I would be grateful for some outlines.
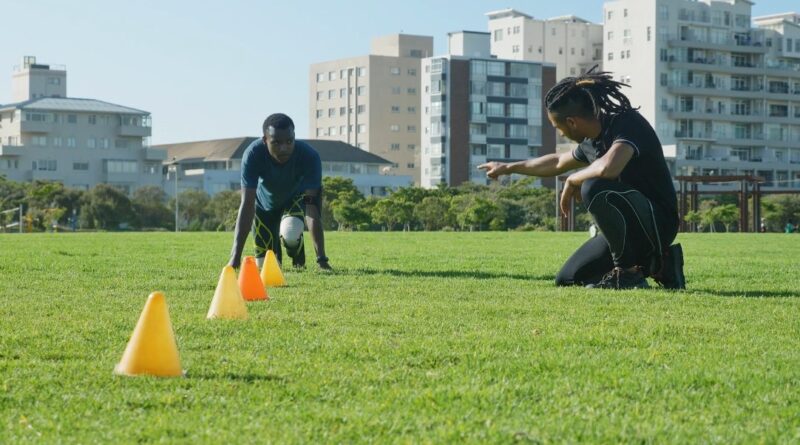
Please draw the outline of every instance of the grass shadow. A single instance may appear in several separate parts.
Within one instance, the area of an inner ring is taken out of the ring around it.
[[[397,277],[402,277],[417,278],[421,277],[444,278],[483,279],[507,279],[529,281],[538,281],[542,280],[549,281],[555,280],[553,275],[536,275],[505,273],[495,273],[479,271],[437,270],[409,270],[387,269],[355,268],[357,269],[336,270],[336,275],[389,275]]]
[[[727,297],[763,298],[796,298],[800,297],[800,292],[794,291],[772,291],[768,290],[762,291],[731,291],[712,289],[694,289],[690,288],[685,292],[689,294],[709,294],[714,296]]]
[[[190,379],[223,380],[241,381],[246,383],[263,382],[271,381],[272,382],[287,383],[287,379],[285,377],[273,374],[238,373],[234,372],[218,373],[207,374],[203,373],[188,373],[187,371],[186,377]]]

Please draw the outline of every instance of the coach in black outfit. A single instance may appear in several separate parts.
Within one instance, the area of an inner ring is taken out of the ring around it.
[[[567,178],[561,198],[561,211],[567,215],[571,197],[584,202],[601,233],[588,241],[571,256],[556,277],[556,284],[619,289],[649,287],[645,277],[650,276],[663,287],[671,289],[685,289],[682,248],[679,244],[670,246],[677,233],[679,223],[676,194],[659,139],[651,126],[632,106],[620,89],[624,84],[614,81],[607,73],[590,71],[581,76],[565,78],[547,93],[545,101],[550,121],[563,135],[579,144],[573,151],[562,154],[551,154],[528,160],[512,163],[489,162],[480,166],[493,179],[512,173],[536,176],[553,176],[582,167]]]

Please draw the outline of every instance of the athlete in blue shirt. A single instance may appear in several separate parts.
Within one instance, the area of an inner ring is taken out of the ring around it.
[[[238,268],[248,233],[252,226],[255,243],[255,254],[258,264],[262,266],[267,250],[273,250],[280,262],[282,256],[279,229],[282,216],[289,215],[304,218],[313,242],[319,267],[324,270],[330,270],[329,261],[325,254],[324,239],[321,217],[321,162],[318,153],[307,143],[295,140],[293,121],[286,115],[278,113],[269,116],[263,123],[263,137],[253,142],[243,153],[241,171],[242,199],[237,218],[233,247],[229,264]],[[305,264],[305,249],[301,238],[299,245],[291,250],[287,245],[287,254],[292,258],[293,266],[302,268]]]

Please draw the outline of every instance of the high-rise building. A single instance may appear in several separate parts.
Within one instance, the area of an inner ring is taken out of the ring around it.
[[[632,102],[656,129],[675,175],[753,175],[765,178],[765,187],[773,190],[800,186],[800,27],[798,14],[779,14],[751,20],[752,1],[744,0],[615,0],[604,4],[604,68],[614,73],[615,78],[631,85],[625,92]],[[704,186],[710,189],[739,187],[732,185]]]
[[[419,183],[420,111],[420,59],[432,56],[433,37],[397,34],[373,39],[371,51],[369,55],[324,62],[311,65],[309,81],[309,133],[311,138],[342,141],[392,161],[393,165],[385,168],[385,174],[409,175]]]
[[[13,103],[0,106],[0,175],[16,181],[50,180],[60,182],[69,187],[86,189],[100,183],[111,184],[128,193],[144,185],[161,185],[162,163],[166,156],[164,150],[148,149],[148,141],[151,134],[150,113],[145,111],[92,99],[67,98],[66,68],[37,63],[35,57],[24,57],[22,65],[15,67],[13,78]]]
[[[421,185],[428,188],[444,183],[455,186],[465,182],[487,184],[485,172],[477,170],[477,166],[487,161],[515,161],[539,156],[555,150],[555,132],[543,109],[542,96],[555,82],[555,67],[551,64],[493,58],[490,53],[490,33],[464,31],[449,34],[449,55],[422,59],[422,108],[420,126],[422,130]]]
[[[506,9],[487,13],[489,31],[491,35],[491,53],[501,59],[547,62],[555,64],[557,78],[561,78],[581,74],[595,65],[602,65],[602,26],[572,15],[541,20],[513,9]]]

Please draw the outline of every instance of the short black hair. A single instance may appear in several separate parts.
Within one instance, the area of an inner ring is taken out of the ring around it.
[[[595,72],[597,65],[578,77],[568,77],[563,79],[548,92],[545,98],[545,104],[548,111],[558,119],[574,116],[587,118],[592,117],[599,118],[601,114],[615,114],[635,109],[631,105],[628,99],[621,91],[622,86],[629,87],[629,85],[613,80],[608,72]]]
[[[268,135],[268,128],[272,127],[276,129],[290,129],[294,130],[295,126],[291,118],[284,114],[280,113],[276,113],[268,116],[265,120],[262,127],[263,134]]]

